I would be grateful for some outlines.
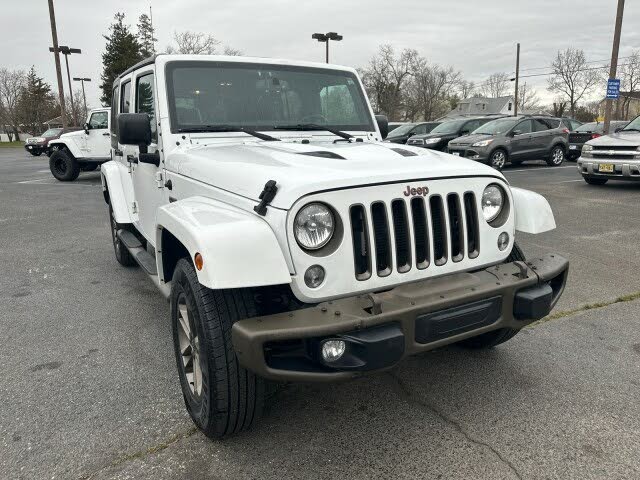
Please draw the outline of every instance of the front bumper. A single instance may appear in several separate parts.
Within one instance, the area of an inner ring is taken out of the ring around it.
[[[488,152],[485,148],[481,147],[461,146],[453,145],[449,145],[448,150],[450,154],[458,155],[465,158],[477,161],[483,163],[487,163],[489,157]]]
[[[577,161],[577,167],[580,173],[583,177],[616,179],[621,180],[625,180],[640,181],[640,159],[636,160],[631,158],[622,160],[617,159],[595,158],[589,158],[581,156]],[[613,165],[613,172],[607,172],[601,171],[600,164],[609,165]]]
[[[24,147],[26,151],[38,153],[38,152],[42,153],[47,151],[47,147],[46,145],[36,144],[25,144]]]
[[[548,255],[528,262],[516,262],[498,265],[472,273],[460,273],[402,285],[386,292],[346,298],[295,311],[237,321],[232,328],[233,345],[239,362],[245,367],[266,378],[282,381],[328,381],[352,378],[366,372],[390,368],[404,357],[432,349],[500,328],[520,328],[549,314],[563,292],[568,272],[568,261],[557,255]],[[345,354],[337,361],[329,363],[323,361],[319,352],[324,341],[333,339],[342,340],[348,345]]]

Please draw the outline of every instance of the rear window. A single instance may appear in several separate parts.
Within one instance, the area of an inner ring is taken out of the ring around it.
[[[554,128],[559,128],[560,124],[560,120],[558,119],[551,118],[549,119],[544,119],[544,120],[549,126],[551,128],[556,129]]]
[[[574,131],[579,132],[591,132],[602,133],[603,131],[603,123],[592,122],[581,125]]]

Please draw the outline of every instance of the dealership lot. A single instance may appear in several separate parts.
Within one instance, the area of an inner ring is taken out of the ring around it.
[[[472,352],[449,348],[411,358],[390,372],[338,385],[294,385],[281,390],[257,429],[216,444],[195,431],[183,405],[175,369],[166,304],[144,274],[137,269],[122,269],[113,257],[106,207],[101,194],[99,173],[82,174],[74,184],[54,181],[43,157],[33,158],[20,149],[0,149],[0,258],[4,274],[0,278],[0,300],[3,313],[0,330],[5,345],[0,354],[0,478],[233,478],[336,477],[549,478],[637,478],[640,474],[640,325],[640,300],[631,300],[640,289],[640,258],[635,253],[640,230],[637,208],[640,185],[611,182],[603,187],[586,186],[571,163],[552,169],[542,162],[504,170],[511,184],[545,194],[554,209],[558,229],[541,236],[520,235],[518,239],[528,256],[555,251],[572,261],[568,286],[552,321],[540,323],[494,351]],[[605,304],[597,309],[584,308],[594,304]]]

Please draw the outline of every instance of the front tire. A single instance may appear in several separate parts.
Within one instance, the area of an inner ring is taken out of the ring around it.
[[[457,342],[463,347],[471,349],[488,349],[496,346],[509,340],[519,333],[520,329],[504,328],[495,330]],[[517,243],[515,243],[510,254],[505,261],[505,263],[509,263],[517,261],[526,261],[524,253]]]
[[[67,152],[63,150],[55,150],[49,158],[50,171],[57,180],[62,181],[73,181],[77,179],[80,173],[80,167],[77,161]]]
[[[111,204],[109,204],[109,211],[112,240],[116,259],[122,266],[129,267],[137,265],[137,263],[121,240],[118,238],[117,233],[121,226],[116,222]]]
[[[607,183],[608,179],[606,178],[600,178],[586,177],[587,176],[583,177],[586,183],[590,185],[603,185]]]
[[[489,165],[498,171],[502,170],[506,163],[508,159],[506,150],[500,149],[495,149],[491,154],[489,158]]]
[[[234,322],[257,315],[255,299],[250,289],[212,290],[200,285],[191,260],[184,258],[178,261],[174,272],[170,299],[174,346],[180,382],[186,407],[194,423],[210,438],[218,439],[251,428],[261,416],[265,397],[265,381],[239,364],[232,346],[231,329]]]
[[[559,145],[555,145],[552,149],[548,158],[546,161],[549,166],[560,166],[563,162],[565,158],[565,152],[563,147]]]

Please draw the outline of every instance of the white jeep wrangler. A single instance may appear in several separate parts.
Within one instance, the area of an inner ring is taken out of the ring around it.
[[[103,163],[111,160],[110,151],[110,108],[98,108],[90,110],[86,123],[81,130],[63,134],[57,139],[49,142],[49,149],[50,153],[49,164],[51,172],[55,178],[61,181],[72,181],[77,179],[81,171],[94,171]]]
[[[335,381],[390,368],[404,357],[455,342],[474,348],[492,347],[513,337],[523,326],[548,314],[564,290],[569,262],[555,254],[526,261],[515,241],[515,230],[537,233],[555,228],[552,211],[543,196],[509,186],[503,175],[490,167],[440,152],[382,142],[387,130],[386,118],[375,117],[355,69],[307,62],[216,56],[158,55],[125,71],[113,84],[112,159],[101,168],[105,200],[108,204],[116,259],[125,266],[139,264],[169,300],[177,367],[187,409],[197,426],[214,439],[248,428],[260,417],[267,381]]]

